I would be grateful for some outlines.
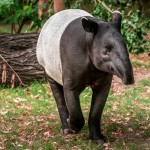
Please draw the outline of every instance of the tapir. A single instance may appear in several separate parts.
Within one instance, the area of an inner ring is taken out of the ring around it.
[[[39,64],[44,68],[47,79],[49,83],[57,105],[62,126],[60,131],[64,134],[77,133],[81,130],[85,123],[80,104],[79,94],[88,86],[90,86],[92,90],[92,96],[91,105],[88,122],[89,132],[89,140],[101,143],[107,141],[107,139],[101,132],[101,122],[102,112],[108,96],[111,85],[113,75],[117,75],[122,80],[125,85],[134,84],[134,79],[133,72],[126,44],[121,34],[121,26],[122,16],[119,11],[114,11],[112,15],[112,21],[110,22],[100,19],[94,17],[86,11],[77,9],[67,9],[69,10],[64,10],[55,14],[48,19],[44,25],[41,31],[38,39],[36,53]]]

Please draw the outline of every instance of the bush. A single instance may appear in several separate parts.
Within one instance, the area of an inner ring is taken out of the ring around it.
[[[150,28],[150,20],[145,18],[143,17],[145,16],[139,16],[139,10],[134,10],[131,8],[132,2],[128,2],[128,3],[120,1],[120,4],[118,8],[115,9],[118,10],[122,13],[123,17],[122,26],[122,33],[124,38],[126,42],[130,53],[134,53],[137,54],[148,51],[150,42],[146,40],[145,41],[144,37],[146,34],[148,28]],[[102,18],[109,21],[111,20],[111,14],[98,2],[96,2],[92,13],[95,17]],[[116,1],[111,1],[105,0],[109,8],[114,9],[113,6],[116,6]]]
[[[129,0],[128,2],[127,2],[123,0],[101,0],[106,3],[108,7],[112,10],[118,10],[122,13],[123,17],[122,26],[122,34],[126,42],[130,53],[138,54],[141,53],[148,51],[150,42],[144,39],[145,34],[146,35],[148,28],[150,28],[150,20],[146,18],[142,15],[140,17],[139,12],[139,10],[137,9],[133,10],[133,2]],[[112,15],[112,14],[105,9],[99,2],[95,2],[93,10],[91,13],[94,16],[98,18],[101,18],[108,21],[111,21]],[[73,1],[69,0],[66,0],[66,7],[69,8],[79,8],[84,4],[82,3],[86,4],[90,2],[89,0],[77,0],[73,2],[75,3],[70,3]]]
[[[139,15],[139,10],[137,9],[133,9],[133,2],[130,0],[127,2],[124,0],[101,0],[106,3],[108,7],[112,10],[118,10],[122,13],[123,17],[122,26],[122,33],[124,38],[126,42],[130,53],[133,53],[138,54],[143,52],[148,51],[149,46],[149,42],[144,39],[144,35],[145,36],[147,31],[150,27],[150,19],[143,18],[145,17],[141,15]],[[53,14],[52,7],[52,5],[49,5],[49,9],[47,13],[42,16],[42,20],[38,20],[38,13],[37,11],[39,7],[37,4],[37,0],[3,0],[1,1],[0,2],[0,17],[3,21],[3,23],[11,24],[11,25],[15,27],[14,29],[18,28],[17,29],[14,33],[20,33],[20,32],[25,24],[27,25],[26,30],[26,31],[30,31],[34,29],[34,31],[37,31],[39,27],[43,26],[42,25],[49,16],[49,15]],[[110,21],[112,16],[99,2],[92,0],[74,0],[76,1],[70,0],[66,0],[65,3],[66,8],[82,8],[83,4],[84,5],[84,9],[86,4],[92,4],[94,3],[93,11],[91,11],[92,15],[98,18],[101,18]],[[48,0],[50,1],[48,2],[52,4],[52,0]],[[45,4],[44,6],[41,7],[45,7]]]
[[[39,28],[41,26],[41,22],[38,18],[38,8],[39,8],[37,4],[36,5],[37,1],[35,0],[27,0],[23,1],[19,0],[4,0],[0,1],[0,16],[2,19],[1,23],[8,24],[10,24],[12,29],[12,33],[20,33],[23,28],[23,27],[26,23],[30,29],[30,30],[34,28],[34,27]]]

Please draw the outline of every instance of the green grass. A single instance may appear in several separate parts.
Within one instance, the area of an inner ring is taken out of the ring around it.
[[[141,67],[142,65],[142,64],[136,61],[132,61],[132,65],[135,67]]]
[[[11,33],[12,32],[11,29],[11,25],[9,24],[4,24],[0,23],[0,33]],[[31,25],[24,25],[21,31],[21,33],[24,33],[29,32],[27,33],[32,32],[37,32],[38,29],[32,29],[31,31],[30,26]],[[16,25],[16,31],[18,30],[18,25]],[[15,31],[13,31],[13,35],[15,32]]]
[[[58,149],[65,150],[76,150],[80,149],[85,150],[89,149],[90,150],[107,149],[107,148],[115,150],[148,150],[150,146],[150,79],[144,79],[132,86],[125,88],[121,94],[115,97],[115,91],[111,90],[108,99],[107,103],[104,110],[102,121],[102,126],[103,132],[109,139],[109,144],[101,146],[94,143],[88,144],[88,128],[87,124],[89,111],[90,107],[92,91],[88,87],[80,96],[81,100],[81,104],[86,123],[82,131],[78,134],[62,136],[60,133],[60,122],[58,113],[54,99],[47,84],[42,84],[35,82],[27,88],[17,88],[13,89],[5,88],[0,88],[0,149],[19,150],[31,149],[40,150],[54,150]]]

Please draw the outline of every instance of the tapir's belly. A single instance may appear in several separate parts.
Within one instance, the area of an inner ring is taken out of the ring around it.
[[[53,79],[60,84],[63,85],[62,78],[62,65],[60,55],[60,43],[61,37],[64,31],[71,22],[80,17],[85,16],[91,16],[90,14],[82,10],[73,9],[71,10],[65,10],[58,13],[57,13],[48,19],[46,23],[44,25],[39,36],[38,42],[37,45],[37,50],[36,50],[38,62],[39,62],[41,66],[43,66],[47,74]],[[72,35],[73,37],[73,32]]]

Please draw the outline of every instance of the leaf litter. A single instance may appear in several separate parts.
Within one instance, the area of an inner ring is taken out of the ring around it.
[[[36,92],[41,94],[33,94],[30,87],[24,89],[25,98],[18,95],[12,99],[7,90],[5,88],[5,95],[7,95],[7,98],[4,102],[3,100],[0,109],[0,149],[4,149],[8,148],[8,142],[16,149],[22,148],[26,143],[27,145],[26,149],[32,149],[35,145],[36,141],[41,141],[43,144],[47,142],[51,142],[53,149],[65,149],[65,145],[56,138],[58,138],[67,143],[71,142],[75,142],[78,144],[70,147],[70,149],[81,149],[82,145],[78,145],[80,140],[84,143],[86,143],[87,129],[83,131],[77,135],[67,135],[63,136],[58,134],[58,130],[57,127],[60,128],[60,124],[59,120],[58,111],[54,107],[54,102],[53,97],[47,85],[45,86],[47,97],[45,100],[40,89],[38,92]],[[104,150],[108,150],[115,149],[115,146],[120,140],[124,149],[128,149],[128,143],[135,141],[140,144],[138,145],[140,149],[143,148],[148,150],[150,141],[150,134],[146,137],[144,137],[146,133],[150,132],[150,106],[142,103],[140,100],[143,96],[145,101],[146,99],[148,104],[148,96],[150,92],[150,86],[146,85],[143,90],[140,94],[140,96],[133,100],[126,106],[127,108],[124,107],[126,101],[124,97],[122,97],[122,93],[126,93],[131,87],[130,86],[126,88],[121,82],[121,80],[115,77],[112,84],[113,94],[109,97],[115,97],[116,101],[109,100],[107,105],[111,105],[112,109],[106,109],[103,114],[103,117],[105,124],[102,124],[103,132],[105,135],[110,134],[110,142],[103,145]],[[146,63],[146,67],[144,66],[134,67],[135,74],[136,78],[136,82],[143,79],[149,79],[150,75],[149,69],[147,69],[148,63]],[[51,106],[48,106],[49,110],[48,111],[44,104],[42,110],[37,109],[36,105],[34,106],[37,100],[40,101],[45,102]],[[144,64],[146,59],[143,60],[143,57],[139,57],[138,59],[131,55],[139,64]],[[143,117],[137,116],[137,110],[141,110],[141,113],[146,112],[141,116]],[[90,110],[86,105],[82,110],[86,113]],[[90,96],[89,93],[84,95],[84,99],[86,99]],[[38,149],[43,149],[41,144]],[[30,99],[32,99],[33,103],[30,103]],[[51,108],[53,109],[51,113]],[[118,114],[115,113],[118,112]],[[87,117],[86,120],[87,123]]]

